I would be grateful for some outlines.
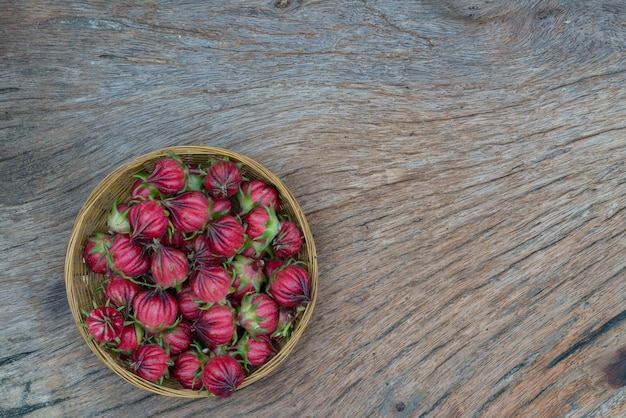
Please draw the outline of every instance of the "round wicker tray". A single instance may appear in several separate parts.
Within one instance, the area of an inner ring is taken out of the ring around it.
[[[206,164],[209,158],[228,157],[231,161],[243,163],[242,174],[251,179],[261,179],[275,186],[281,197],[281,206],[278,212],[288,214],[291,218],[302,230],[304,238],[302,249],[296,258],[306,263],[311,281],[311,300],[299,317],[293,329],[291,337],[267,363],[251,371],[239,389],[258,381],[272,372],[290,353],[303,333],[313,311],[317,295],[318,281],[318,274],[315,245],[308,223],[294,196],[281,180],[261,164],[246,156],[224,149],[205,146],[179,146],[157,150],[141,156],[118,167],[99,183],[88,197],[78,214],[70,237],[65,262],[65,281],[69,305],[78,329],[89,347],[98,358],[115,373],[131,384],[154,393],[173,397],[196,398],[207,396],[207,392],[185,389],[174,379],[166,379],[162,386],[143,379],[132,373],[115,352],[101,347],[90,338],[86,330],[82,325],[86,319],[82,311],[89,311],[92,307],[94,290],[101,284],[106,276],[90,272],[83,258],[84,243],[94,231],[106,231],[107,215],[115,198],[128,195],[134,181],[133,175],[143,171],[151,171],[154,160],[166,155],[167,151],[174,152],[187,164]]]

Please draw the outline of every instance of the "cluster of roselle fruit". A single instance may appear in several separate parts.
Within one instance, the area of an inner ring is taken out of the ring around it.
[[[183,388],[208,391],[209,395],[228,398],[254,368],[267,362],[290,337],[295,322],[311,298],[311,283],[306,264],[297,258],[303,244],[302,230],[280,210],[280,195],[274,186],[263,180],[244,178],[241,164],[222,157],[208,160],[206,166],[186,164],[177,154],[169,153],[155,161],[153,170],[138,174],[128,196],[114,201],[107,219],[107,230],[92,233],[85,242],[84,258],[89,270],[107,277],[95,292],[93,310],[83,312],[86,317],[84,324],[91,338],[102,346],[118,353],[133,373],[147,380],[161,384],[167,379],[176,379]]]

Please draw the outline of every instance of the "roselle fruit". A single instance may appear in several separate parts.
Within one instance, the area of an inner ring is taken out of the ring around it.
[[[279,313],[278,324],[276,330],[269,336],[274,340],[279,341],[288,339],[291,335],[297,314],[296,309],[292,308],[288,308],[284,306],[279,306]]]
[[[139,324],[133,323],[124,326],[115,344],[117,351],[119,351],[126,354],[130,354],[142,344],[144,334],[143,329]]]
[[[276,189],[271,185],[261,180],[255,179],[242,183],[242,184],[236,195],[236,199],[239,209],[239,214],[243,215],[249,212],[254,207],[260,205],[264,205],[278,210],[280,203],[280,198]]]
[[[272,276],[268,286],[267,293],[278,303],[287,307],[296,307],[300,306],[305,302],[310,302],[311,285],[308,272],[302,266],[294,264],[286,264],[272,272]]]
[[[279,229],[277,234],[270,243],[273,250],[275,257],[288,258],[297,254],[301,249],[303,242],[302,232],[298,226],[294,222],[287,220],[283,220],[279,222]]]
[[[230,199],[217,197],[210,198],[210,206],[209,213],[211,219],[216,219],[224,215],[229,213],[232,209],[232,203]]]
[[[232,260],[230,264],[230,269],[234,276],[234,279],[232,284],[234,291],[230,294],[237,299],[241,299],[246,293],[259,293],[264,286],[267,280],[263,272],[263,260],[247,257],[241,254],[237,254]]]
[[[119,309],[127,316],[132,306],[133,299],[138,292],[142,289],[141,285],[118,275],[112,275],[103,283],[103,291],[105,300]]]
[[[169,230],[161,237],[160,241],[163,245],[174,248],[180,249],[185,251],[186,245],[186,238],[181,231],[177,230],[171,230],[167,229]]]
[[[172,374],[179,382],[183,388],[197,390],[201,388],[203,384],[202,379],[203,355],[193,349],[183,352],[177,356],[172,369]]]
[[[216,219],[211,220],[207,226],[206,239],[210,250],[214,253],[221,256],[228,257],[234,256],[244,243],[244,227],[233,215],[224,215]]]
[[[199,297],[194,293],[188,281],[184,283],[184,284],[181,290],[176,293],[176,296],[178,304],[179,313],[186,319],[190,321],[194,321],[198,319],[198,318],[202,312],[197,301],[199,301]]]
[[[285,260],[280,258],[273,258],[265,261],[263,267],[263,272],[268,279],[272,279],[274,272],[279,270],[281,268],[286,265]]]
[[[202,265],[207,266],[213,266],[222,264],[224,257],[213,254],[210,249],[208,244],[206,234],[199,234],[185,241],[183,249],[193,261],[196,266]]]
[[[271,206],[260,205],[253,208],[242,218],[247,236],[252,239],[252,245],[255,249],[258,256],[270,245],[271,241],[278,233],[280,224],[275,211]]]
[[[204,182],[207,191],[211,196],[226,198],[233,196],[237,192],[242,181],[242,175],[238,165],[231,161],[222,159],[214,162],[208,169]]]
[[[132,362],[131,366],[134,373],[143,378],[150,381],[157,381],[166,376],[171,361],[170,357],[165,350],[157,344],[146,344],[138,347],[132,354]]]
[[[215,304],[207,309],[202,311],[198,319],[193,324],[193,329],[199,336],[199,337],[211,347],[219,346],[231,342],[236,333],[235,313],[232,307],[226,304],[222,305]]]
[[[163,330],[174,325],[178,317],[178,303],[176,297],[164,289],[158,287],[156,288],[146,288],[137,293],[133,301],[133,309],[135,314],[135,318],[144,328],[147,332],[154,333]]]
[[[212,394],[221,398],[229,398],[235,390],[241,385],[244,379],[244,372],[240,363],[234,358],[227,354],[221,354],[209,358],[204,365],[202,372],[202,381],[206,389]]]
[[[200,264],[195,266],[190,276],[190,285],[193,292],[198,298],[204,302],[212,304],[224,301],[230,291],[231,285],[231,275],[223,266],[219,265],[215,266]]]
[[[145,178],[147,178],[147,174],[140,174],[136,176],[139,177],[132,185],[130,193],[130,197],[132,201],[153,200],[161,200],[161,194],[159,190],[155,187],[145,182]]]
[[[109,269],[108,263],[109,249],[112,243],[113,236],[100,232],[94,232],[86,241],[83,253],[84,258],[87,265],[88,269],[94,273],[100,274],[104,274],[108,273]]]
[[[238,255],[242,255],[249,258],[259,259],[257,260],[265,259],[268,254],[267,249],[257,252],[257,248],[255,248],[255,244],[258,248],[258,245],[253,240],[248,237],[245,240],[243,247],[239,250]]]
[[[155,251],[151,254],[150,272],[155,283],[162,288],[167,288],[176,287],[187,279],[190,271],[189,261],[185,253],[181,250],[163,245],[159,243],[155,246]]]
[[[130,226],[130,235],[133,241],[151,241],[156,238],[161,238],[165,233],[169,224],[169,219],[166,212],[160,202],[152,200],[145,200],[134,204],[130,208],[128,214],[128,219]]]
[[[162,194],[174,194],[182,190],[186,186],[188,171],[188,167],[177,157],[164,157],[156,160],[152,171],[145,180],[145,182],[157,188]]]
[[[107,227],[109,232],[113,234],[126,233],[130,233],[130,224],[128,220],[128,215],[130,207],[127,203],[118,203],[117,198],[113,203],[112,208],[107,217]]]
[[[163,344],[162,345],[170,354],[172,357],[189,349],[193,341],[194,334],[191,323],[185,320],[181,320],[173,329],[164,331],[160,335]]]
[[[269,359],[275,355],[277,351],[272,342],[266,335],[261,335],[253,336],[246,332],[239,340],[237,344],[236,351],[243,361],[245,365],[252,366],[259,366],[266,363]]]
[[[269,296],[265,293],[250,293],[242,297],[237,317],[237,323],[253,336],[264,335],[270,335],[275,331],[278,325],[279,313],[278,304]]]
[[[140,245],[132,241],[130,234],[116,234],[109,249],[109,268],[113,271],[118,273],[126,277],[135,277],[144,274],[149,270],[150,264],[150,259],[144,248]]]
[[[122,314],[112,306],[108,305],[101,305],[94,308],[88,315],[86,319],[86,329],[96,342],[108,342],[112,341],[119,336],[124,325],[124,319]]]
[[[206,224],[209,218],[209,200],[204,194],[198,191],[187,191],[163,200],[163,205],[169,212],[170,219],[175,229],[185,233],[189,233],[202,230]]]

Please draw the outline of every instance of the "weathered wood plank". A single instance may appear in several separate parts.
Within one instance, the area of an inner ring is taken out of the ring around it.
[[[5,349],[0,357],[0,416],[208,416],[624,416],[624,393],[626,208],[626,43],[624,2],[350,1],[263,0],[221,2],[145,2],[133,5],[112,2],[4,2],[0,7],[0,205],[0,266],[3,287],[0,293],[0,338]],[[76,331],[65,298],[62,261],[75,216],[92,188],[114,167],[150,150],[174,144],[205,144],[233,149],[264,163],[293,190],[309,220],[317,244],[320,269],[319,299],[311,324],[291,355],[274,374],[227,400],[177,400],[149,394],[121,381],[92,355]]]

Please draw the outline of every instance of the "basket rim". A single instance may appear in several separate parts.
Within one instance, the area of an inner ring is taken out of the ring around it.
[[[129,172],[138,172],[137,167],[173,153],[181,157],[187,155],[225,156],[243,163],[249,169],[268,178],[278,190],[281,197],[286,197],[295,210],[298,223],[302,229],[308,254],[307,265],[311,282],[311,300],[307,304],[291,337],[274,357],[247,376],[237,390],[241,389],[264,378],[277,368],[293,349],[303,333],[312,315],[316,303],[318,290],[318,270],[316,249],[309,223],[294,195],[281,179],[259,162],[247,156],[231,150],[219,147],[192,145],[188,146],[175,146],[160,148],[138,156],[121,164],[105,175],[88,195],[78,212],[68,241],[64,269],[66,291],[69,307],[79,332],[93,353],[111,370],[123,379],[135,386],[159,394],[172,397],[191,398],[207,397],[208,391],[166,387],[143,379],[118,364],[110,353],[102,349],[91,339],[81,322],[83,315],[75,299],[76,261],[74,257],[75,251],[84,243],[80,241],[81,229],[90,213],[106,193],[109,182]]]

